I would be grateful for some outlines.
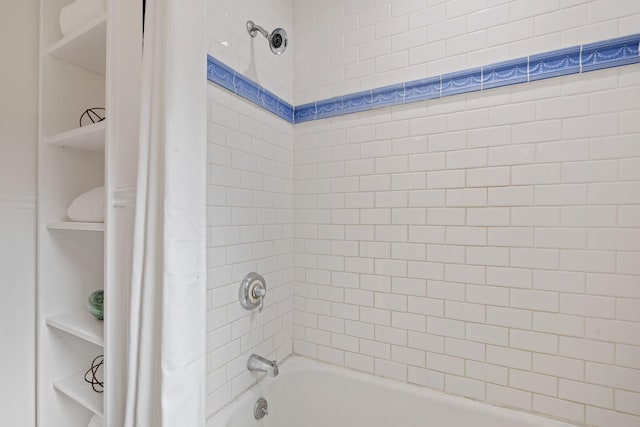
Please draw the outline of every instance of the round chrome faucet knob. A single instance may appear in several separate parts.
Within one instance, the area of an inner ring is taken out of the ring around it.
[[[257,273],[253,272],[246,275],[240,285],[239,294],[239,301],[244,309],[251,310],[258,308],[259,312],[262,312],[264,305],[264,299],[266,295],[266,283],[263,277]]]

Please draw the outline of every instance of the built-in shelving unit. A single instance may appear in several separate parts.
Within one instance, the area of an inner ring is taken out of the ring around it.
[[[124,424],[127,315],[124,309],[128,306],[134,212],[134,200],[121,200],[123,195],[134,194],[136,178],[138,122],[142,37],[142,0],[105,0],[106,11],[82,23],[73,33],[63,37],[59,23],[60,11],[74,0],[40,0],[40,62],[38,190],[38,427],[86,427],[94,413],[104,417],[104,426],[120,427]],[[67,216],[67,208],[76,197],[98,186],[105,186],[105,223],[73,222]],[[104,354],[104,393],[97,393],[83,378],[93,359]],[[105,289],[105,321],[99,321],[87,310],[88,296],[97,289]],[[80,117],[85,110],[96,107],[105,108],[106,120],[80,127]]]

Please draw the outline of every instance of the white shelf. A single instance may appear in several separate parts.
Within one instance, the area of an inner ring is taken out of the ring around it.
[[[104,152],[105,148],[105,135],[106,121],[103,121],[54,135],[45,139],[47,143],[61,147],[98,152]]]
[[[48,53],[66,61],[102,75],[105,75],[106,65],[106,28],[107,14],[103,13],[89,22],[72,34],[62,39],[49,48]]]
[[[58,222],[48,222],[46,225],[48,229],[53,230],[62,230],[81,231],[104,232],[104,223],[81,222],[63,221]]]
[[[88,312],[88,310],[53,316],[46,319],[47,324],[60,330],[100,346],[104,346],[104,332],[103,321],[98,320]]]
[[[56,381],[53,384],[54,388],[60,392],[66,395],[81,405],[98,415],[103,416],[103,394],[94,392],[90,384],[84,381],[84,373],[79,372],[64,379]]]

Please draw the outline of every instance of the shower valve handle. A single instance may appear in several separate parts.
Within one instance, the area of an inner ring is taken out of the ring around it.
[[[263,277],[257,273],[253,272],[248,274],[247,274],[240,285],[239,294],[239,299],[241,306],[247,310],[253,310],[258,308],[259,312],[262,312],[264,305],[264,300],[267,290],[266,283]]]
[[[264,298],[266,294],[266,290],[262,284],[258,283],[254,287],[252,292],[253,298],[259,300],[258,312],[261,313],[263,309],[264,305]]]

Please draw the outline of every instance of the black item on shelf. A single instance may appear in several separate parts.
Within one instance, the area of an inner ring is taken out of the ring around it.
[[[104,382],[97,379],[98,370],[103,366],[104,362],[104,355],[99,355],[93,359],[90,369],[86,371],[84,376],[84,380],[92,386],[93,390],[97,393],[103,393],[104,389]]]
[[[93,107],[85,110],[80,117],[79,123],[80,127],[82,127],[87,124],[94,124],[105,120],[106,116],[106,112],[105,108],[99,107]],[[87,119],[91,121],[91,123],[87,123]]]

